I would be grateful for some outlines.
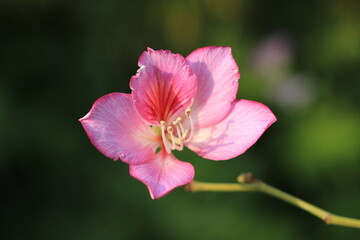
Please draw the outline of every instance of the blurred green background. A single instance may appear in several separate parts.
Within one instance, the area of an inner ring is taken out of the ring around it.
[[[194,1],[130,1],[112,0],[98,1],[15,0],[0,2],[0,165],[2,209],[1,239],[193,239],[354,239],[360,236],[359,230],[326,225],[307,213],[268,196],[257,193],[188,193],[180,187],[159,200],[151,200],[145,185],[130,177],[127,164],[114,162],[100,154],[90,143],[78,120],[87,113],[96,99],[110,92],[130,92],[128,85],[130,77],[137,71],[137,59],[147,46],[157,49],[168,49],[186,56],[194,49],[208,45],[231,46],[241,72],[241,77],[238,97],[263,102],[273,110],[278,120],[248,152],[231,161],[217,162],[201,159],[189,151],[177,152],[177,157],[195,164],[197,181],[233,182],[239,173],[252,171],[258,178],[337,214],[360,218],[360,80],[359,76],[360,54],[360,6],[358,1],[265,1],[210,0]]]

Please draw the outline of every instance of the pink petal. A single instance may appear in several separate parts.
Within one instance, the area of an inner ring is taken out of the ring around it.
[[[104,155],[115,160],[121,159],[123,162],[134,164],[143,162],[153,157],[156,147],[160,145],[161,140],[157,137],[152,129],[144,123],[135,110],[132,102],[132,98],[130,94],[116,93],[111,93],[100,98],[95,102],[89,113],[80,120],[88,136],[95,147]]]
[[[148,188],[152,199],[156,199],[163,196],[175,188],[179,186],[184,185],[192,181],[195,175],[194,168],[190,163],[181,161],[177,159],[172,155],[167,154],[165,151],[161,151],[161,152],[157,154],[155,159],[146,162],[142,164],[136,165],[130,165],[130,175],[135,178],[144,183]]]
[[[227,160],[235,157],[243,153],[254,144],[269,126],[277,120],[276,118],[269,108],[258,102],[251,101],[242,99],[243,100],[236,100],[230,114],[221,122],[211,127],[200,129],[195,134],[188,146],[189,148],[204,158],[215,160]]]
[[[183,112],[192,104],[196,91],[196,86],[197,82],[196,77],[190,70],[188,65],[184,58],[178,54],[174,54],[169,51],[161,50],[155,51],[149,48],[140,56],[138,64],[140,68],[137,75],[133,76],[130,82],[130,86],[133,91],[134,106],[143,119],[152,125],[159,125],[160,121],[169,121],[178,116],[183,115]]]
[[[205,127],[213,125],[226,117],[230,110],[233,101],[236,97],[238,86],[238,80],[240,76],[237,65],[232,55],[230,47],[216,47],[212,46],[198,49],[192,52],[186,59],[189,63],[191,70],[195,73],[198,80],[198,84],[196,97],[194,101],[192,114],[197,114],[195,118],[199,127]]]

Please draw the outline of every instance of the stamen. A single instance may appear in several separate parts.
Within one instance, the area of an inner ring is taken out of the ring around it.
[[[179,144],[178,142],[179,146],[178,145],[177,150],[181,151],[182,149],[183,151],[183,140],[181,136],[180,130],[177,124],[176,127],[176,128],[178,136]]]
[[[176,125],[177,124],[182,120],[181,117],[177,117],[177,118],[174,122],[173,120],[173,125]]]
[[[165,127],[166,129],[166,122],[164,121],[160,121],[161,127],[161,132],[162,138],[165,148],[167,152],[167,153],[171,154],[171,147],[170,147],[167,139],[166,138]]]
[[[171,147],[172,150],[176,149],[176,145],[174,144],[176,144],[173,133],[173,130],[171,126],[170,125],[167,129],[167,131],[170,135],[172,144]]]
[[[182,137],[185,143],[185,141],[186,137],[189,131],[189,130],[186,129],[183,134]]]
[[[188,118],[191,110],[191,108],[188,108],[185,110],[185,114]]]
[[[184,143],[185,143],[189,142],[192,137],[193,133],[193,122],[191,116],[190,117],[191,108],[187,108],[185,111],[185,116],[189,119],[190,129],[184,129],[184,127],[181,122],[183,119],[180,117],[178,117],[173,121],[171,126],[168,126],[167,122],[163,121],[160,121],[161,128],[161,132],[163,143],[168,154],[169,153],[170,154],[172,150],[177,150],[181,151],[184,147]],[[174,134],[174,128],[176,128],[175,132]]]
[[[184,139],[183,135],[184,137],[184,129],[180,121],[179,123],[180,128],[181,132],[181,135],[178,137],[182,137],[180,138]]]

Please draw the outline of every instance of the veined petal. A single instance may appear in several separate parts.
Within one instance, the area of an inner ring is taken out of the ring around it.
[[[226,117],[230,110],[233,101],[235,100],[238,88],[238,81],[240,77],[238,67],[232,55],[230,47],[216,47],[212,46],[198,49],[192,52],[186,59],[190,65],[190,69],[195,73],[198,81],[197,93],[192,108],[192,114],[195,114],[195,118],[199,127],[205,127],[213,125]]]
[[[181,161],[177,159],[172,155],[168,154],[164,150],[156,155],[155,159],[146,162],[142,164],[134,165],[130,165],[130,175],[135,178],[144,183],[148,188],[152,199],[156,199],[163,196],[175,188],[179,186],[184,185],[192,181],[194,177],[195,173],[194,168],[190,163]]]
[[[241,100],[236,100],[230,113],[224,120],[213,126],[200,129],[196,132],[188,146],[192,150],[201,156],[208,159],[215,160],[227,160],[235,157],[243,153],[254,144],[269,126],[277,120],[271,110],[266,106],[258,102],[243,99]]]
[[[140,68],[137,74],[131,78],[130,87],[132,90],[134,105],[141,117],[148,123],[152,125],[159,125],[159,121],[170,121],[173,117],[181,114],[192,104],[196,91],[197,82],[195,74],[193,74],[184,58],[179,54],[174,54],[169,51],[161,50],[156,51],[149,49],[143,53],[139,59],[138,64]]]
[[[80,120],[85,130],[93,145],[104,155],[115,160],[121,159],[123,161],[130,164],[136,164],[141,163],[153,157],[156,147],[160,145],[160,139],[149,126],[145,124],[135,110],[132,102],[132,98],[130,94],[116,93],[111,93],[100,98],[95,102],[90,112],[81,119]]]

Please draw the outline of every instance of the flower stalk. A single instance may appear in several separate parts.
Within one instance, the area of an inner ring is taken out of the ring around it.
[[[195,181],[195,180],[190,183],[186,185],[186,189],[192,192],[210,191],[215,192],[236,192],[240,191],[255,192],[261,192],[267,194],[284,201],[301,209],[323,220],[327,224],[356,228],[360,228],[360,220],[352,218],[345,217],[333,214],[327,211],[305,201],[287,193],[269,185],[257,179],[255,179],[251,173],[247,173],[239,175],[237,179],[238,183],[211,183]]]

